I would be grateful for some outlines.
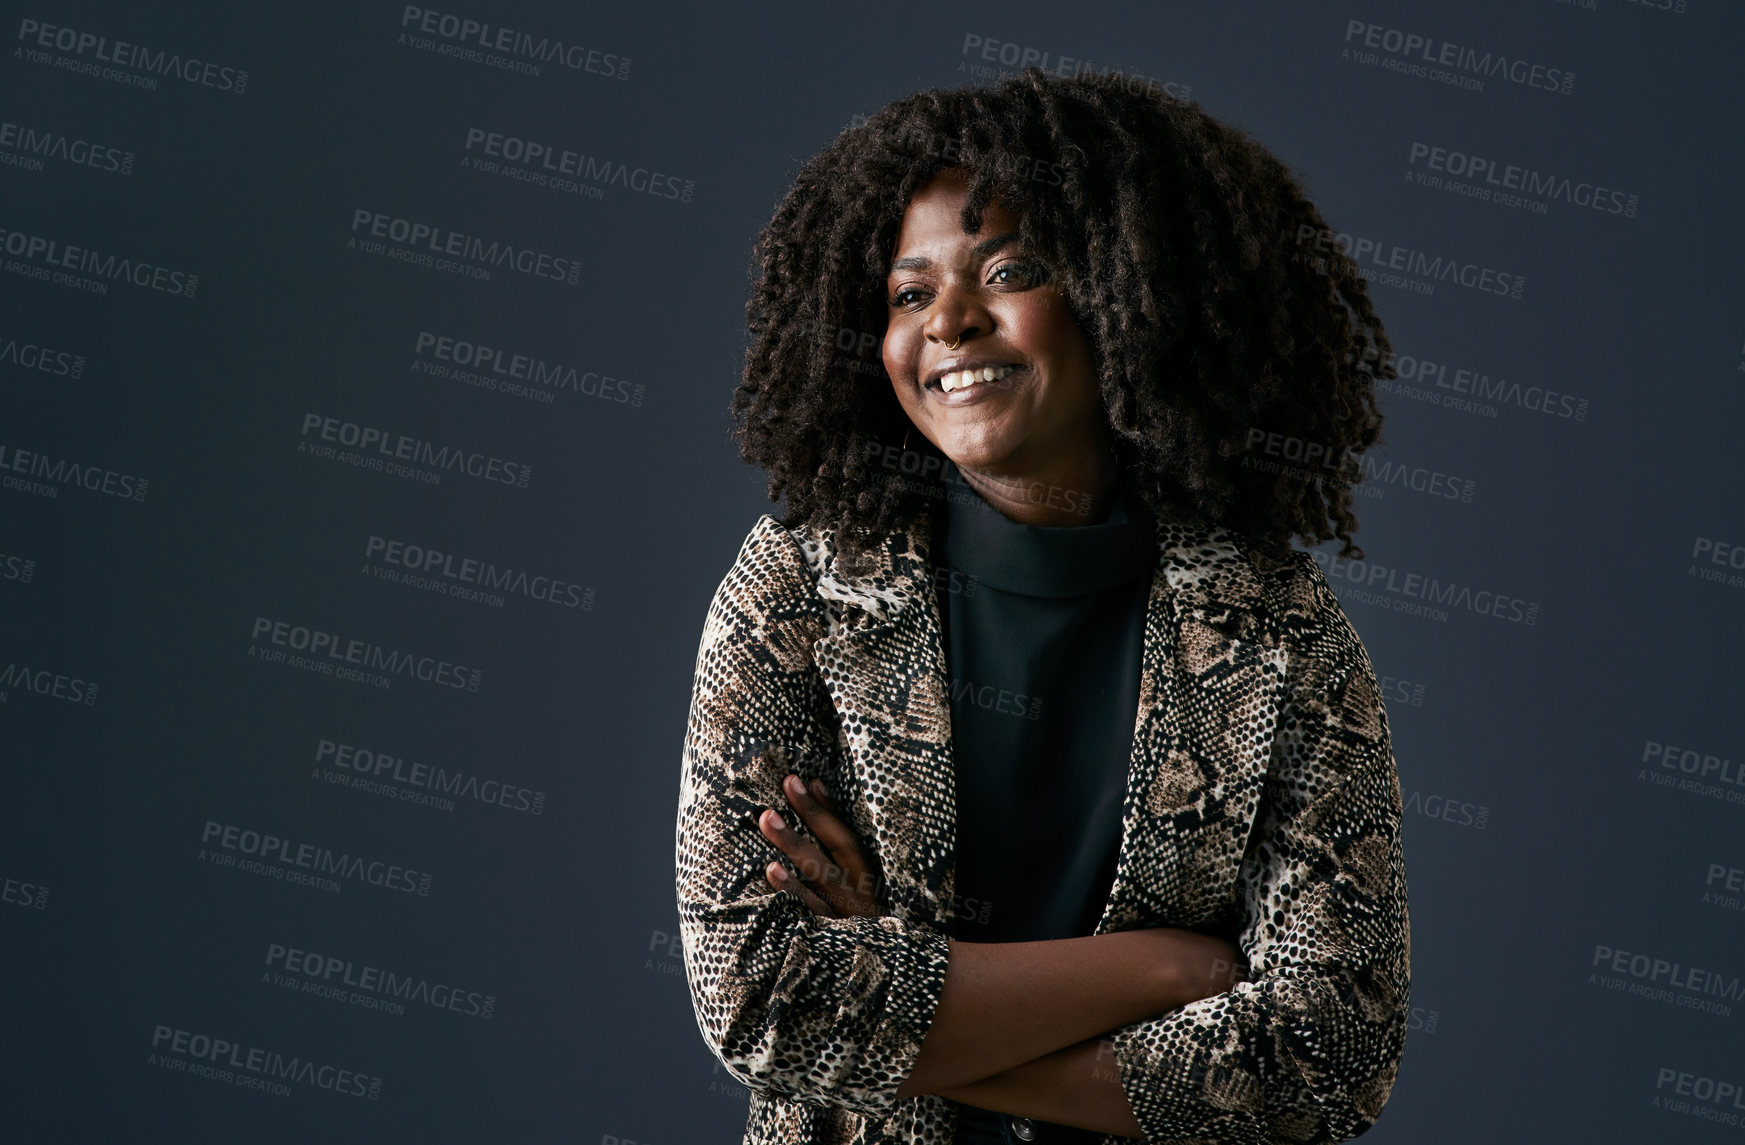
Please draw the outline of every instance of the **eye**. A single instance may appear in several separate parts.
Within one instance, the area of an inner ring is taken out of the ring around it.
[[[994,269],[990,275],[990,284],[1010,285],[1023,289],[1034,288],[1048,279],[1046,269],[1039,263],[1024,261],[1009,261],[1001,264]]]
[[[909,287],[898,291],[889,301],[889,305],[895,308],[905,308],[913,303],[911,296],[924,295],[929,293],[921,288]]]

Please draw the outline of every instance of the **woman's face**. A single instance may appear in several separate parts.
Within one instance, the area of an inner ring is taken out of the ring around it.
[[[998,201],[988,204],[980,235],[965,234],[957,221],[969,187],[963,168],[948,168],[915,193],[903,218],[886,287],[888,324],[881,354],[898,399],[916,428],[959,467],[997,476],[1030,474],[1059,462],[1062,451],[1091,449],[1105,426],[1089,345],[1057,285],[1042,280],[1041,270],[1018,240],[1019,218]],[[975,370],[976,383],[967,385],[963,370]]]

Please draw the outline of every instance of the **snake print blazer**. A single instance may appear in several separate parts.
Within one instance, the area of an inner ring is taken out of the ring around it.
[[[675,837],[677,898],[687,981],[701,1034],[730,1074],[751,1090],[744,1145],[951,1145],[956,1115],[939,1096],[896,1097],[928,1031],[945,976],[953,880],[955,792],[949,702],[928,511],[886,539],[871,570],[850,576],[838,567],[830,534],[759,519],[711,602],[700,644],[686,734]],[[1252,977],[1219,994],[1111,1032],[1120,1082],[1148,1142],[1344,1142],[1372,1126],[1391,1092],[1403,1051],[1408,1005],[1409,939],[1399,783],[1377,679],[1361,643],[1308,553],[1269,561],[1229,532],[1181,515],[1158,521],[1159,555],[1145,616],[1140,694],[1115,879],[1096,932],[1167,926],[1227,933],[1243,950]],[[822,778],[865,847],[878,857],[889,901],[885,917],[821,917],[765,880],[765,864],[784,856],[758,832],[756,815],[775,807],[805,836],[779,785],[789,771]]]

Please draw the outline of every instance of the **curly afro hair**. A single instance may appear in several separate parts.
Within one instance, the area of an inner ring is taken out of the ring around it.
[[[879,453],[907,439],[910,422],[898,403],[878,349],[887,318],[886,277],[904,212],[913,194],[947,166],[965,168],[970,188],[961,219],[965,232],[979,234],[983,209],[996,198],[1021,217],[1021,241],[1057,284],[1091,346],[1102,399],[1125,478],[1157,513],[1187,509],[1244,536],[1252,547],[1278,553],[1298,537],[1311,545],[1338,538],[1343,557],[1358,556],[1351,492],[1362,476],[1359,454],[1381,440],[1374,382],[1394,375],[1391,349],[1358,270],[1289,169],[1253,138],[1190,103],[1089,75],[1060,79],[1032,67],[995,85],[925,91],[896,100],[843,133],[803,166],[755,245],[744,374],[732,397],[734,430],[743,458],[767,471],[770,500],[787,499],[786,524],[830,530],[850,567],[884,536],[907,525],[939,490],[880,471]]]

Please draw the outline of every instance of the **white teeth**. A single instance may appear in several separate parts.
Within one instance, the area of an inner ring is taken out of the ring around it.
[[[944,374],[939,380],[940,388],[947,393],[985,381],[992,381],[1004,378],[1013,372],[1015,368],[1010,366],[990,366]]]

